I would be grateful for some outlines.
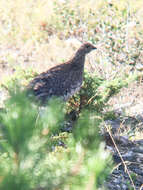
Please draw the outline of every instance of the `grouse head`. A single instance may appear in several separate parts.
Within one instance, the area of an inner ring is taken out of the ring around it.
[[[80,68],[84,66],[85,59],[85,55],[89,53],[93,50],[97,49],[95,46],[88,42],[86,43],[85,43],[79,48],[75,54],[75,55],[71,61],[70,61],[72,64],[73,65],[76,67],[79,67]]]
[[[81,52],[79,53],[86,54],[95,49],[97,49],[95,46],[88,42],[86,43],[85,43],[79,48],[81,49],[77,50]]]

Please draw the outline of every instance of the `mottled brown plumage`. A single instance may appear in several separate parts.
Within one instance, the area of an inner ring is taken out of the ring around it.
[[[46,100],[53,96],[62,97],[62,99],[66,101],[67,100],[79,90],[82,84],[83,79],[83,75],[85,59],[85,55],[91,51],[91,50],[96,49],[96,47],[89,43],[85,43],[79,48],[72,59],[65,63],[59,65],[52,68],[47,71],[40,74],[31,81],[28,87],[30,89],[33,91],[35,96],[44,103]]]

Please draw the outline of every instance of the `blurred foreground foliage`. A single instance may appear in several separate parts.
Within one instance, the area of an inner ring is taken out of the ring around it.
[[[0,114],[0,171],[0,190],[7,190],[11,189],[20,190],[30,190],[41,188],[46,190],[67,189],[96,189],[103,184],[104,179],[108,176],[111,169],[112,163],[111,158],[108,152],[104,150],[104,145],[101,141],[99,135],[99,125],[103,119],[90,112],[83,111],[74,129],[72,134],[64,133],[60,133],[60,127],[59,127],[64,120],[65,106],[60,100],[54,99],[49,101],[46,107],[42,108],[37,105],[26,95],[26,91],[22,90],[17,86],[14,91],[10,91],[10,98],[5,101],[5,108]],[[63,146],[59,145],[62,140]]]

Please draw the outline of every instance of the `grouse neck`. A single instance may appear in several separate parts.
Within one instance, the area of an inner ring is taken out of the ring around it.
[[[77,68],[84,68],[85,56],[85,54],[81,54],[78,52],[77,51],[74,57],[73,57],[71,61],[72,61],[72,65]]]

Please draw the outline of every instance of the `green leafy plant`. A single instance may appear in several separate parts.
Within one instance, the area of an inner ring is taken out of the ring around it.
[[[115,95],[124,87],[126,87],[133,81],[138,79],[138,75],[136,73],[128,75],[126,75],[123,77],[116,77],[113,79],[109,80],[109,81],[100,77],[96,75],[90,75],[89,73],[85,72],[84,79],[84,81],[81,89],[78,94],[73,97],[69,102],[69,110],[67,111],[71,112],[71,110],[76,110],[79,114],[82,110],[86,109],[87,110],[96,112],[97,116],[98,114],[106,117],[108,116],[106,115],[113,117],[113,114],[110,112],[107,113],[107,112],[103,114],[103,110],[107,107],[108,107],[108,101]]]
[[[5,103],[5,111],[0,112],[0,132],[1,136],[0,141],[0,190],[6,189],[5,190],[13,189],[18,190],[30,190],[41,188],[48,190],[49,189],[53,190],[60,189],[86,189],[90,186],[90,189],[96,189],[103,184],[105,178],[109,175],[112,166],[110,154],[104,150],[104,146],[99,137],[99,131],[98,127],[102,119],[94,114],[83,112],[71,134],[65,133],[60,133],[60,126],[64,119],[65,105],[57,99],[53,99],[49,101],[46,107],[41,108],[30,100],[25,91],[17,87],[14,91],[10,90],[10,98]],[[60,142],[62,142],[62,147],[60,143]]]

